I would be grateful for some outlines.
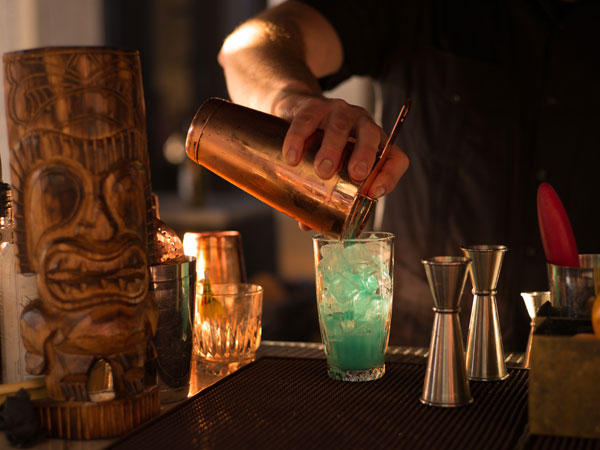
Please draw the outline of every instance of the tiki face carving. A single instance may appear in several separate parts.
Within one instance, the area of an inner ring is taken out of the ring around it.
[[[103,246],[130,233],[136,234],[144,246],[152,246],[151,199],[149,164],[146,146],[144,107],[139,60],[136,53],[102,48],[50,48],[5,54],[5,83],[12,180],[16,196],[16,227],[26,239],[18,239],[19,264],[22,271],[44,273],[40,258],[44,258],[53,235],[59,236],[61,229],[70,238],[86,234],[91,227],[95,231],[87,236],[88,244],[98,240]],[[96,212],[102,213],[90,219]]]
[[[110,363],[115,377],[115,390],[122,393],[140,393],[149,343],[156,326],[157,309],[148,297],[149,265],[153,241],[150,174],[146,142],[144,108],[138,53],[101,48],[48,48],[5,54],[5,81],[12,181],[14,191],[17,253],[21,272],[36,272],[39,298],[26,307],[21,320],[22,336],[28,352],[28,370],[33,373],[45,373],[50,397],[57,400],[87,400],[87,392],[80,387],[93,363],[101,359]]]
[[[66,159],[56,159],[30,172],[25,189],[26,195],[24,201],[28,256],[34,270],[39,274],[38,289],[43,298],[58,308],[69,309],[88,307],[106,302],[121,302],[129,304],[140,304],[147,294],[148,278],[146,255],[146,214],[144,200],[144,184],[146,176],[142,166],[137,162],[117,164],[104,173],[94,174],[80,164]]]

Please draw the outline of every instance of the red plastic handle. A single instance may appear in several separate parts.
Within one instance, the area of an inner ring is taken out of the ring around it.
[[[579,267],[579,258],[576,243],[570,222],[563,205],[560,199],[550,184],[542,182],[538,188],[537,197],[537,208],[538,222],[542,241],[547,261],[552,264],[569,267]]]

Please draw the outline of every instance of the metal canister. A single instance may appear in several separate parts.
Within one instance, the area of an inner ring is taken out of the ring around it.
[[[196,267],[196,258],[187,256],[181,262],[168,264],[150,266],[151,279],[149,292],[159,309],[159,317],[156,333],[153,341],[157,352],[157,369],[161,403],[168,403],[182,400],[187,397],[190,383],[195,303]]]
[[[549,286],[552,297],[552,304],[561,314],[571,318],[582,319],[590,319],[592,306],[597,294],[600,293],[600,254],[579,254],[579,267],[566,267],[547,263],[547,270]]]

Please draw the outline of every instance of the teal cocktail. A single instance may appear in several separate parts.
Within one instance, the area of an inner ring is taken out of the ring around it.
[[[381,378],[385,372],[385,354],[388,343],[392,308],[393,286],[393,235],[389,233],[375,232],[367,232],[355,239],[339,240],[317,235],[313,238],[315,253],[316,281],[319,321],[323,344],[327,359],[329,376],[334,379],[346,381],[366,381]]]

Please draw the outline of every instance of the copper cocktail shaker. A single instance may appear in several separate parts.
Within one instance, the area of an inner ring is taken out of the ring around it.
[[[346,165],[354,142],[350,139],[345,150],[340,171],[328,180],[323,180],[315,173],[313,164],[315,155],[320,146],[322,135],[320,131],[312,135],[307,142],[302,161],[296,166],[291,166],[284,160],[281,148],[290,123],[280,118],[216,98],[205,101],[196,114],[187,133],[186,152],[189,158],[276,209],[317,231],[330,237],[339,238],[355,237],[364,228],[376,201],[359,193],[360,185],[353,182],[348,175]]]

